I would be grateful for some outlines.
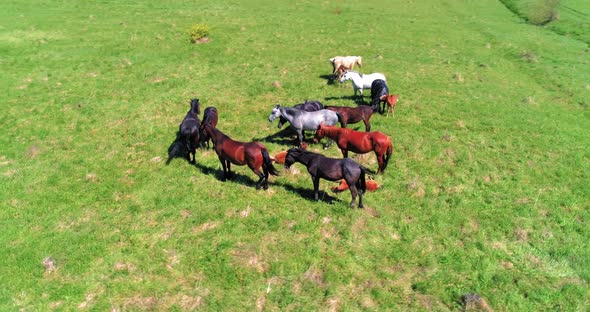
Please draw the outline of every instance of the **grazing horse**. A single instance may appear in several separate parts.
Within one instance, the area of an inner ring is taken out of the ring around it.
[[[339,159],[326,157],[322,155],[304,150],[300,148],[290,148],[285,158],[285,168],[289,168],[293,163],[298,162],[306,166],[312,178],[314,189],[314,197],[316,201],[319,200],[319,180],[322,178],[331,181],[336,181],[342,179],[346,180],[352,195],[352,200],[350,204],[351,208],[355,207],[357,194],[359,197],[359,208],[363,208],[362,196],[366,189],[365,173],[371,171],[349,158]]]
[[[373,151],[377,158],[379,166],[378,169],[377,174],[383,173],[386,168],[391,156],[393,150],[392,141],[390,137],[378,131],[370,132],[361,132],[345,128],[340,128],[321,124],[318,128],[315,135],[314,140],[318,141],[325,136],[336,141],[336,142],[342,153],[344,158],[348,158],[348,150],[357,154],[364,154]]]
[[[390,108],[389,110],[393,110],[397,101],[397,96],[394,94],[389,95],[389,90],[385,80],[377,79],[372,82],[371,87],[371,99],[372,97],[371,106],[372,106],[379,110],[382,115],[385,111],[385,106],[387,102]]]
[[[205,124],[204,129],[208,136],[212,139],[215,150],[222,165],[224,173],[224,179],[232,178],[231,169],[231,163],[240,166],[246,165],[260,178],[256,184],[256,189],[260,189],[261,185],[264,189],[268,189],[268,181],[269,173],[275,176],[279,176],[279,173],[272,164],[271,159],[265,146],[258,142],[240,142],[232,139],[210,124]]]
[[[329,59],[333,67],[333,73],[332,73],[334,76],[341,65],[344,69],[348,69],[350,70],[354,69],[354,65],[357,64],[361,67],[362,67],[362,58],[359,56],[337,56]]]
[[[345,126],[342,116],[338,113],[333,111],[324,109],[312,112],[308,112],[288,107],[282,107],[278,104],[276,104],[271,112],[269,116],[269,122],[270,122],[279,117],[284,117],[297,132],[300,147],[303,143],[304,137],[304,130],[316,130],[321,123],[329,125],[334,125],[338,122],[340,122],[341,126]]]
[[[187,159],[190,163],[195,164],[196,162],[196,149],[199,142],[199,133],[200,121],[198,116],[200,112],[199,103],[199,99],[191,99],[191,108],[187,113],[179,127],[179,138],[181,143],[186,147],[187,153]],[[192,155],[192,161],[191,158],[191,153]]]
[[[334,74],[334,78],[337,78],[337,80],[340,80],[344,74],[344,73],[347,69],[342,65],[341,65],[337,68],[337,72],[338,73]]]
[[[206,142],[207,148],[208,150],[209,148],[209,142],[211,138],[207,135],[204,129],[204,125],[206,124],[210,124],[214,127],[216,127],[218,122],[218,110],[214,107],[207,107],[204,111],[203,117],[200,128],[200,142],[202,147]]]
[[[370,123],[370,119],[373,113],[377,111],[377,109],[370,106],[363,105],[356,107],[330,106],[325,106],[326,109],[334,111],[339,113],[343,116],[344,124],[344,129],[347,124],[352,124],[360,122],[361,120],[364,122],[366,132],[370,131],[371,126]]]
[[[367,89],[371,88],[371,86],[374,80],[379,79],[385,81],[386,79],[384,75],[380,73],[375,73],[364,75],[357,72],[351,71],[345,71],[343,76],[339,81],[342,83],[347,80],[351,80],[353,85],[354,93],[355,97],[357,95],[357,91],[360,91],[361,99],[363,96],[363,89]]]
[[[292,106],[294,108],[309,112],[316,111],[323,109],[324,109],[324,107],[321,102],[317,101],[307,101],[307,100],[303,103],[302,103]],[[284,117],[280,117],[278,125],[278,128],[281,128],[287,121]]]

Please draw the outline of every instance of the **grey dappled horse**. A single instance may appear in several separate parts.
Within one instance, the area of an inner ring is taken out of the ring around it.
[[[304,139],[304,130],[309,130],[316,131],[321,123],[328,125],[334,125],[340,121],[341,127],[345,127],[342,116],[338,113],[330,110],[324,109],[316,111],[310,112],[288,107],[282,107],[278,104],[276,104],[271,112],[269,116],[269,121],[272,122],[277,118],[284,117],[296,131],[298,136],[299,144],[301,146]]]

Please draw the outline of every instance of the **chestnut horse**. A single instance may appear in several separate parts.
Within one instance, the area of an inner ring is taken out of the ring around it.
[[[256,189],[260,189],[261,185],[264,189],[268,189],[268,181],[269,173],[277,177],[279,174],[272,164],[271,159],[265,146],[258,142],[241,142],[233,140],[209,123],[204,125],[204,129],[208,136],[212,139],[215,150],[222,165],[225,179],[231,178],[231,163],[240,166],[246,165],[260,178],[256,184]]]
[[[344,124],[341,126],[345,128],[347,124],[352,124],[360,122],[362,120],[365,126],[365,130],[369,132],[371,127],[370,122],[371,115],[378,110],[378,107],[374,107],[363,105],[356,107],[332,106],[325,106],[325,109],[331,110],[340,113],[343,117]]]
[[[203,147],[206,142],[207,148],[208,149],[209,149],[209,145],[210,137],[205,133],[204,129],[204,125],[209,123],[210,124],[214,127],[216,127],[218,122],[218,112],[216,108],[214,107],[207,107],[204,111],[203,116],[203,120],[202,118],[200,129],[200,145]]]
[[[358,208],[363,208],[362,198],[366,188],[366,182],[365,178],[366,172],[372,172],[351,159],[346,158],[342,159],[333,158],[329,158],[322,155],[304,150],[300,148],[290,148],[285,158],[285,168],[289,168],[293,163],[298,162],[306,166],[312,178],[314,189],[314,197],[316,201],[319,200],[319,184],[320,178],[332,181],[336,181],[342,179],[346,180],[352,195],[352,200],[349,207],[355,207],[357,194],[359,198]]]
[[[315,135],[314,140],[318,141],[325,136],[336,141],[336,142],[342,153],[344,158],[348,158],[348,151],[360,154],[368,153],[372,151],[375,152],[379,166],[377,173],[382,174],[386,168],[391,156],[393,150],[392,141],[390,137],[378,131],[370,132],[361,132],[346,128],[342,128],[320,124]]]

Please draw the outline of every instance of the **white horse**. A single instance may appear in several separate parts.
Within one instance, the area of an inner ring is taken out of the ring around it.
[[[351,80],[353,85],[354,90],[354,94],[356,97],[357,91],[361,91],[360,92],[361,97],[363,97],[363,89],[370,89],[372,84],[374,80],[379,79],[386,81],[386,79],[384,75],[380,73],[375,73],[364,75],[360,73],[353,71],[345,71],[340,81],[342,83],[347,80]]]

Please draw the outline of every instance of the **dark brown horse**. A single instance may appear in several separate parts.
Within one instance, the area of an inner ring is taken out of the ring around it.
[[[214,107],[207,107],[204,111],[203,118],[201,122],[200,131],[200,144],[202,147],[206,143],[208,149],[209,149],[209,145],[210,137],[205,133],[204,129],[204,125],[206,124],[210,124],[214,127],[216,127],[218,122],[218,112],[216,108]]]
[[[199,99],[191,99],[191,107],[189,111],[188,111],[179,127],[179,137],[181,144],[186,148],[187,154],[186,152],[187,159],[190,163],[195,164],[196,162],[196,149],[198,145],[199,141],[199,135],[200,121],[198,115],[200,112],[199,103]],[[192,160],[190,159],[192,154]]]
[[[348,158],[340,159],[326,157],[322,155],[304,150],[300,148],[290,148],[285,158],[285,167],[289,168],[293,163],[298,162],[306,166],[312,178],[314,189],[314,196],[315,200],[319,200],[319,182],[321,178],[331,181],[335,181],[343,179],[347,182],[352,196],[350,207],[355,207],[357,194],[359,197],[359,208],[363,208],[362,198],[366,188],[365,174],[370,170],[360,165],[353,160]]]
[[[378,111],[378,107],[373,107],[365,105],[355,107],[331,106],[325,106],[325,108],[339,113],[343,116],[344,124],[343,122],[343,127],[346,127],[347,124],[353,124],[362,121],[364,122],[366,132],[370,131],[371,126],[370,123],[370,119],[372,116],[372,114]]]
[[[208,136],[212,139],[215,150],[222,165],[225,179],[232,177],[231,168],[232,163],[239,166],[247,165],[259,178],[255,188],[259,190],[261,186],[266,190],[268,187],[268,181],[269,173],[275,176],[279,176],[279,172],[273,166],[267,150],[265,146],[258,142],[240,142],[232,139],[217,129],[211,124],[205,124],[204,129]]]
[[[342,128],[320,124],[317,131],[314,139],[318,141],[325,136],[335,141],[340,149],[344,158],[348,158],[348,151],[360,154],[368,153],[372,151],[375,152],[379,165],[377,173],[382,173],[386,168],[391,156],[393,150],[392,145],[392,141],[390,137],[378,131],[372,132],[361,132],[346,128]]]

